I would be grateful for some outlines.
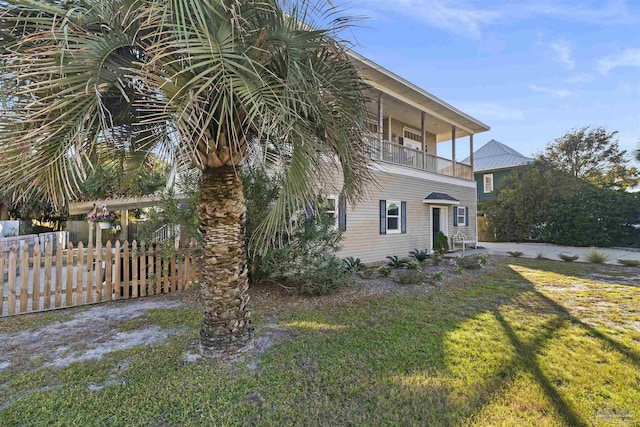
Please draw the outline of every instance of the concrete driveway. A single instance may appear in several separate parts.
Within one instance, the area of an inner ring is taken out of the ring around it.
[[[576,262],[587,262],[585,257],[593,248],[583,247],[560,246],[551,244],[533,243],[502,243],[480,242],[479,246],[486,248],[490,254],[503,255],[508,255],[507,252],[513,252],[518,251],[524,253],[523,257],[530,258],[535,258],[540,255],[546,258],[555,260],[559,259],[558,254],[563,253],[569,255],[579,255],[580,257]],[[604,248],[596,248],[596,250],[605,254],[609,257],[608,264],[618,264],[618,259],[640,260],[640,251],[636,251]]]

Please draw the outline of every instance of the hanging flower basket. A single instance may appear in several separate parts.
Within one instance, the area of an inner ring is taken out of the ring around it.
[[[118,216],[114,214],[110,213],[105,213],[101,214],[95,214],[88,217],[89,222],[97,223],[100,228],[104,230],[106,229],[110,229],[118,223]]]

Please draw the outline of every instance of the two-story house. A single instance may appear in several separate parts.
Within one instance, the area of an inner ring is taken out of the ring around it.
[[[339,198],[339,179],[323,191],[334,204],[337,222],[344,230],[343,248],[340,255],[358,257],[364,262],[380,261],[389,255],[407,256],[411,249],[432,249],[435,237],[440,230],[449,237],[460,231],[471,239],[477,239],[477,210],[476,184],[473,178],[474,159],[472,155],[467,162],[456,161],[456,150],[462,143],[469,144],[469,153],[473,153],[473,138],[475,134],[489,130],[488,126],[388,70],[353,52],[352,58],[371,87],[368,97],[374,101],[369,105],[371,138],[368,152],[373,160],[373,174],[377,183],[371,185],[362,201],[355,206],[346,206]],[[439,146],[445,142],[450,149],[441,154]],[[448,159],[442,154],[451,154]]]

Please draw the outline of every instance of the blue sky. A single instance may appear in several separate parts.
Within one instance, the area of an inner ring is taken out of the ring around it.
[[[526,155],[536,154],[548,142],[575,128],[587,125],[600,126],[619,131],[620,144],[626,149],[634,149],[640,136],[640,0],[581,0],[353,0],[346,4],[347,14],[368,16],[344,36],[357,42],[355,50],[491,126],[491,131],[475,136],[476,148],[493,138],[509,145]]]

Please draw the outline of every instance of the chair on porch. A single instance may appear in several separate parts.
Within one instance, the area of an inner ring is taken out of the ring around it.
[[[473,244],[474,248],[477,248],[477,241],[472,239],[468,239],[467,236],[460,231],[458,231],[458,232],[451,236],[452,245],[452,249],[455,249],[455,245],[457,244],[462,246],[462,250],[464,254],[465,251],[467,245],[469,245]]]

